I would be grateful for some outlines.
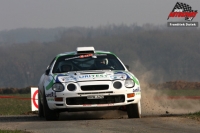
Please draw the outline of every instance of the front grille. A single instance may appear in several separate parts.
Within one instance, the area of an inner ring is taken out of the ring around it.
[[[104,92],[87,92],[81,93],[77,93],[78,95],[82,95],[95,94],[106,94],[113,93],[113,91],[108,91]]]
[[[107,104],[116,103],[120,103],[125,101],[125,96],[123,95],[115,95],[113,96],[104,96],[104,98],[102,99],[87,99],[87,97],[82,97],[70,98],[66,98],[66,101],[67,105],[77,105],[92,104]]]
[[[88,85],[86,86],[81,86],[81,90],[84,91],[89,91],[102,90],[108,90],[109,86],[110,85]]]

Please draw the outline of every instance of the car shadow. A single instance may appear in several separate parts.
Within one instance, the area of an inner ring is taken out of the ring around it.
[[[60,113],[60,115],[58,121],[65,121],[82,120],[93,120],[110,119],[126,119],[127,117],[127,116],[126,112],[118,110],[111,110],[107,111],[92,111],[74,112],[64,112]],[[31,114],[29,115],[9,115],[3,116],[5,115],[0,115],[0,123],[3,122],[20,122],[37,121],[46,121],[46,120],[43,116],[43,118],[38,117],[38,114]]]
[[[111,110],[107,111],[92,111],[76,112],[66,112],[60,113],[60,115],[59,120],[93,120],[108,119],[123,119],[127,118],[127,116],[126,112],[118,110]]]

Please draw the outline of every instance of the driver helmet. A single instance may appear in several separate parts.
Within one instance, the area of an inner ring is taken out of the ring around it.
[[[96,59],[95,63],[96,61],[95,65],[96,63],[96,66],[108,65],[108,59],[106,58],[102,58],[104,59]]]
[[[101,64],[108,65],[108,60],[109,59],[105,58],[101,60]]]

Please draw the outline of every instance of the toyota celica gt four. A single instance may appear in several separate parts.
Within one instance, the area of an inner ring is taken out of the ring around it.
[[[122,107],[125,107],[127,114],[129,118],[141,118],[141,90],[139,82],[137,78],[128,70],[128,66],[124,65],[120,59],[114,54],[110,52],[104,51],[98,51],[93,48],[95,47],[78,47],[76,51],[63,53],[57,55],[46,69],[45,73],[41,76],[38,87],[39,91],[38,97],[39,109],[38,117],[44,117],[48,120],[57,120],[59,117],[59,113],[63,111],[73,112],[76,111],[89,111],[111,109],[118,109]]]

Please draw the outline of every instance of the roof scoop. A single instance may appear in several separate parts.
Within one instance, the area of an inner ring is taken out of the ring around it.
[[[77,53],[78,54],[89,54],[94,53],[95,50],[94,47],[77,47],[77,51],[76,49]]]

